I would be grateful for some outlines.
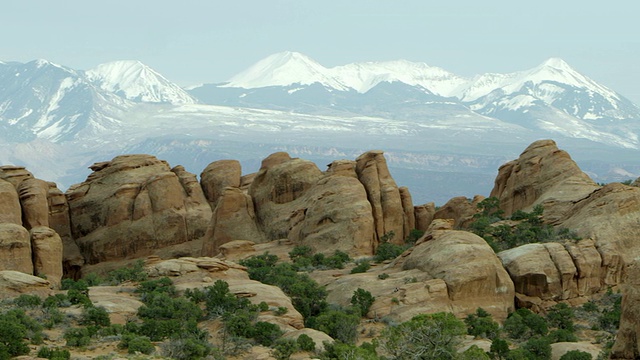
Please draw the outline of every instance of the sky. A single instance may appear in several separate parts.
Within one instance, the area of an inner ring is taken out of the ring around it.
[[[30,0],[4,2],[0,14],[0,60],[25,62],[40,58],[77,69],[89,69],[101,63],[117,60],[133,59],[141,61],[182,86],[225,81],[268,55],[286,50],[304,53],[326,67],[330,67],[355,62],[405,59],[440,67],[465,77],[488,72],[510,72],[532,68],[550,57],[561,57],[578,71],[640,104],[640,31],[638,18],[640,3],[633,1],[611,1],[539,0],[534,2],[512,1],[450,1],[411,0],[395,1],[357,0],[309,0],[305,1],[265,0],[203,1],[129,0],[92,1],[80,0]]]

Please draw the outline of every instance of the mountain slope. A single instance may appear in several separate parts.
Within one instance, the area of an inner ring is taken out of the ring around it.
[[[117,94],[129,100],[140,102],[154,102],[178,104],[184,104],[197,103],[197,100],[180,87],[166,79],[165,77],[139,61],[115,61],[99,65],[93,69],[86,71],[86,75],[89,80],[95,83],[101,88],[106,91]]]

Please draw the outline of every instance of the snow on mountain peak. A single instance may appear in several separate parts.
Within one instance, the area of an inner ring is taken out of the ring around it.
[[[552,57],[543,62],[540,66],[541,67],[548,67],[555,68],[561,70],[573,70],[564,60],[560,58]]]
[[[166,102],[176,104],[184,104],[197,103],[197,101],[177,85],[171,82],[157,72],[141,62],[137,60],[122,60],[101,64],[86,72],[87,77],[92,81],[96,83],[103,89],[120,95],[127,99],[145,102]]]
[[[298,83],[304,85],[309,85],[317,82],[325,86],[341,90],[346,90],[348,88],[332,77],[327,69],[307,56],[297,52],[286,51],[271,55],[259,61],[244,71],[231,78],[224,87],[256,88],[272,86],[286,86]]]

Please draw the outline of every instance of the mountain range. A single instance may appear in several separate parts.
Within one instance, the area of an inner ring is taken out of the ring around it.
[[[337,156],[352,158],[369,149],[383,149],[398,183],[409,187],[418,203],[428,201],[442,202],[455,195],[487,194],[498,167],[518,154],[532,140],[551,137],[572,153],[582,168],[601,183],[639,176],[640,108],[621,95],[583,75],[562,60],[553,57],[533,69],[507,74],[484,74],[466,78],[437,67],[407,61],[367,62],[327,68],[301,53],[285,52],[271,55],[223,83],[202,85],[183,89],[139,61],[114,61],[83,72],[40,59],[26,63],[0,61],[0,163],[28,166],[38,177],[55,180],[64,188],[81,181],[90,171],[80,169],[122,153],[150,153],[198,174],[211,161],[227,158],[240,159],[247,172],[256,171],[261,159],[273,151],[284,151],[322,163]]]

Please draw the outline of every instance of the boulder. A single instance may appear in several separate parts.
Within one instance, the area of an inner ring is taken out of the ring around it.
[[[218,200],[226,187],[232,187],[239,188],[241,185],[241,164],[236,160],[220,160],[211,163],[203,170],[200,176],[202,189],[212,209],[214,209]]]
[[[33,178],[27,178],[20,183],[17,188],[23,213],[23,224],[28,230],[36,227],[42,226],[49,227],[49,212],[47,196],[48,195],[49,187],[48,183],[42,180]]]
[[[10,270],[19,271],[28,274],[33,274],[33,266],[31,254],[31,243],[29,233],[25,228],[19,225],[10,223],[2,223],[0,226],[0,270]]]
[[[297,340],[299,336],[303,334],[309,336],[314,342],[316,347],[316,351],[321,352],[325,350],[324,346],[324,342],[333,343],[335,340],[325,333],[321,331],[315,329],[309,328],[303,328],[301,329],[287,332],[281,336],[283,339]]]
[[[432,202],[421,205],[415,206],[414,205],[415,223],[415,228],[422,231],[426,231],[434,218],[435,212],[435,204]]]
[[[18,225],[22,225],[22,216],[20,203],[18,194],[13,184],[3,179],[0,179],[0,223],[10,223]]]
[[[548,220],[555,216],[560,216],[573,201],[585,198],[599,186],[583,172],[565,151],[559,149],[553,140],[539,140],[528,146],[518,159],[507,163],[499,168],[495,183],[490,196],[499,198],[501,209],[505,211],[505,216],[510,216],[514,211],[525,209],[537,204],[545,203],[545,208],[555,208],[544,215]]]
[[[61,237],[63,248],[63,256],[62,260],[63,272],[65,276],[74,279],[79,279],[81,276],[81,269],[85,262],[80,250],[71,233],[71,225],[69,213],[69,206],[64,193],[59,190],[54,182],[48,182],[49,187],[47,196],[49,212],[49,226]]]
[[[640,358],[640,344],[638,340],[640,337],[640,329],[637,324],[640,324],[640,260],[636,260],[628,266],[622,289],[621,314],[620,325],[617,333],[615,342],[612,348],[610,359],[636,359]]]
[[[150,255],[154,250],[196,239],[206,232],[206,227],[211,217],[209,205],[195,188],[193,178],[179,168],[172,172],[167,163],[149,155],[125,155],[116,157],[112,161],[94,164],[91,168],[94,172],[82,183],[71,187],[67,192],[72,228],[72,234],[80,248],[84,257],[89,263],[126,258],[132,258]]]
[[[455,197],[451,199],[444,205],[434,213],[433,218],[436,219],[454,219],[454,228],[467,228],[469,224],[473,221],[473,217],[478,211],[477,204],[485,198],[478,196],[471,200],[463,196]]]
[[[515,295],[514,284],[500,261],[486,241],[474,234],[465,231],[447,230],[431,231],[431,239],[415,246],[409,255],[404,258],[401,265],[403,270],[416,269],[422,270],[434,278],[444,280],[454,313],[459,314],[466,314],[474,312],[478,307],[482,307],[493,315],[497,319],[503,319],[514,310],[513,300]]]
[[[203,245],[202,256],[212,256],[218,254],[220,250],[220,246],[233,240],[248,240],[258,243],[265,242],[263,234],[258,230],[253,202],[250,196],[244,193],[240,188],[234,187],[227,187],[221,193],[216,205],[205,236],[203,240]]]
[[[33,175],[22,166],[5,165],[0,167],[0,178],[10,182],[16,189],[22,181],[26,179],[33,178]]]
[[[50,282],[45,279],[18,271],[6,270],[0,270],[0,299],[7,299],[16,297],[23,294],[37,295],[43,297],[51,295]]]
[[[414,207],[411,195],[407,187],[400,187],[399,189],[401,200],[404,216],[404,222],[403,231],[404,235],[403,239],[405,239],[416,226],[415,218]]]
[[[364,186],[371,206],[375,227],[375,231],[378,241],[386,234],[393,232],[394,236],[390,242],[401,244],[408,234],[404,233],[405,224],[403,204],[399,190],[388,169],[387,164],[382,151],[378,150],[373,150],[360,155],[356,160],[356,172],[360,181]]]
[[[30,234],[32,249],[32,255],[34,271],[34,275],[43,276],[49,280],[54,287],[59,288],[63,273],[63,244],[58,234],[53,230],[44,226],[31,228]]]

